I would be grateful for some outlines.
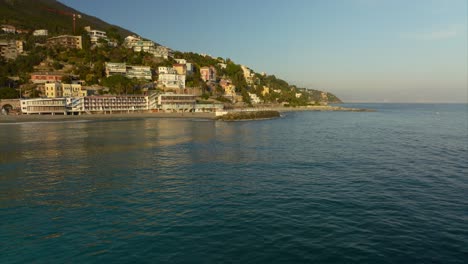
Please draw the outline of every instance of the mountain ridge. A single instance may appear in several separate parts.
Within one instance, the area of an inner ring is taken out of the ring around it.
[[[72,13],[81,15],[81,18],[76,18],[76,29],[81,30],[86,26],[90,26],[94,29],[102,30],[104,31],[114,27],[123,38],[129,35],[136,35],[136,33],[117,25],[110,24],[97,17],[86,14],[68,6],[56,0],[0,0],[0,22],[3,24],[10,24],[22,29],[30,30],[39,29],[48,29],[51,34],[69,34],[73,32],[72,17],[63,13]],[[52,20],[51,15],[54,15]]]

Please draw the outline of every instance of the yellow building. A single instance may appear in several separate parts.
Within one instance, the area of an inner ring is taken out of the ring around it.
[[[177,74],[182,75],[186,75],[187,73],[187,66],[184,64],[175,64],[174,63],[173,68],[176,70]]]
[[[65,84],[56,82],[54,83],[49,83],[45,84],[45,96],[48,98],[74,97],[82,97],[87,96],[87,91],[82,89],[82,86],[79,84]]]
[[[270,93],[270,88],[265,86],[263,86],[262,95],[264,96]]]

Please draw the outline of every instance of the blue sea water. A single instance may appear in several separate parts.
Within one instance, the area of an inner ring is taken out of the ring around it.
[[[281,119],[243,122],[221,122],[200,120],[156,119],[0,125],[0,263],[304,263],[468,263],[468,105],[429,104],[363,104],[354,106],[372,108],[378,112],[288,112]]]

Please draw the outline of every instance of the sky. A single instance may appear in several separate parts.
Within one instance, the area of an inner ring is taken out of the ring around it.
[[[105,21],[128,29],[144,37],[176,50],[206,53],[216,57],[230,58],[237,63],[248,66],[257,72],[267,72],[298,86],[331,92],[348,102],[468,102],[468,45],[467,41],[468,5],[466,0],[259,0],[182,0],[176,1],[144,0],[59,0],[63,3],[87,14],[99,17]]]

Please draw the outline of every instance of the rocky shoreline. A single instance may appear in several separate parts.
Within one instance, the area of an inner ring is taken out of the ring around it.
[[[231,112],[224,115],[216,118],[217,120],[228,121],[252,120],[253,120],[279,118],[280,116],[280,112],[276,111],[240,111],[238,112]]]

